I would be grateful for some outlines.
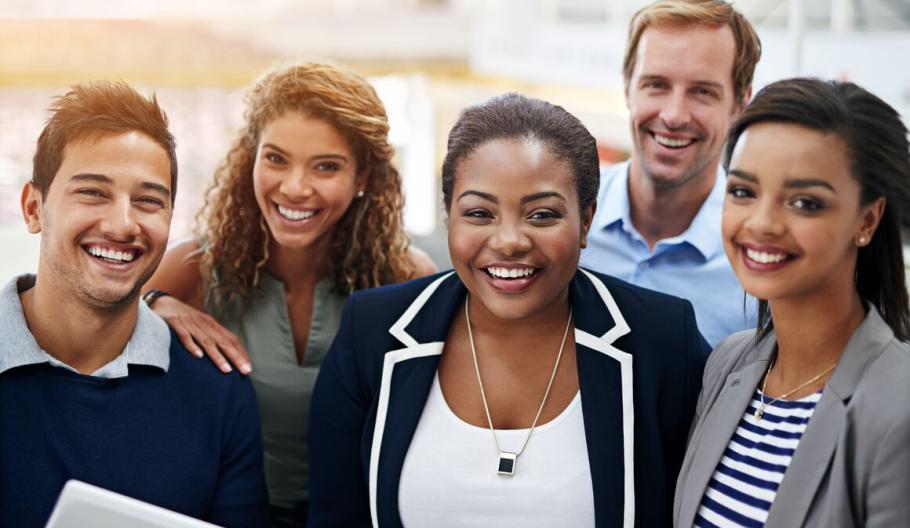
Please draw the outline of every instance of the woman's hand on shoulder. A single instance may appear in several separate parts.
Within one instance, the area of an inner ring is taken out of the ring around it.
[[[231,372],[233,364],[243,374],[249,374],[251,367],[249,357],[238,337],[218,323],[212,316],[185,303],[175,297],[168,295],[155,300],[152,309],[170,325],[182,343],[190,353],[200,358],[205,354],[225,373]]]
[[[155,289],[168,294],[155,298],[151,308],[172,327],[180,340],[189,352],[199,357],[206,355],[224,372],[230,372],[232,364],[243,374],[249,373],[251,368],[248,354],[237,337],[204,311],[204,279],[199,268],[200,246],[198,240],[192,239],[175,245],[166,252],[156,272],[144,287],[143,291]]]
[[[437,267],[427,253],[413,245],[412,245],[408,247],[407,257],[413,269],[412,275],[408,278],[413,279],[434,274],[439,271]]]

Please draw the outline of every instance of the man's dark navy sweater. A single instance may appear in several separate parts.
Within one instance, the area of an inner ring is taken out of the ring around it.
[[[82,375],[45,363],[14,368],[0,374],[0,526],[22,528],[44,526],[67,479],[77,479],[175,511],[225,526],[263,526],[268,522],[258,410],[250,380],[235,374],[223,375],[207,360],[198,360],[189,355],[172,332],[168,372],[150,366],[130,365],[128,377],[109,379]]]

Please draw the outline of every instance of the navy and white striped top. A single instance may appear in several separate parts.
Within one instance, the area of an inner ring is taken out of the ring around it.
[[[816,406],[821,396],[821,391],[799,400],[779,400],[769,405],[766,397],[766,406],[761,420],[755,419],[754,414],[760,403],[761,390],[756,390],[752,400],[720,461],[703,498],[695,519],[695,526],[701,528],[721,527],[740,527],[759,528],[763,527],[781,482]]]

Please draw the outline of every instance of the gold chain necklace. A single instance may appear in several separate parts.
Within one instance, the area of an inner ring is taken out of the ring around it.
[[[500,447],[492,421],[479,369],[476,350],[473,338],[469,313],[469,295],[465,300],[465,311],[466,323],[476,376],[480,389],[485,415],[497,449],[499,453],[498,474],[509,476],[513,476],[518,456],[523,452],[536,426],[551,390],[563,351],[572,317],[572,311],[570,306],[569,314],[559,350],[556,359],[546,390],[535,417],[523,444],[519,450],[515,452],[503,451]]]
[[[766,372],[762,385],[760,396],[760,404],[753,415],[756,420],[761,420],[766,406],[771,405],[779,400],[784,399],[798,391],[814,383],[833,370],[838,365],[836,363],[832,365],[808,381],[789,391],[766,403],[764,399],[767,381],[773,366],[776,359],[776,355],[772,359]]]

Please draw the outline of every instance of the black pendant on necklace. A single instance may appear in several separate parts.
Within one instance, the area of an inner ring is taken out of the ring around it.
[[[517,454],[515,453],[501,451],[499,459],[498,474],[503,475],[510,476],[510,477],[514,475],[516,460],[517,462]]]

